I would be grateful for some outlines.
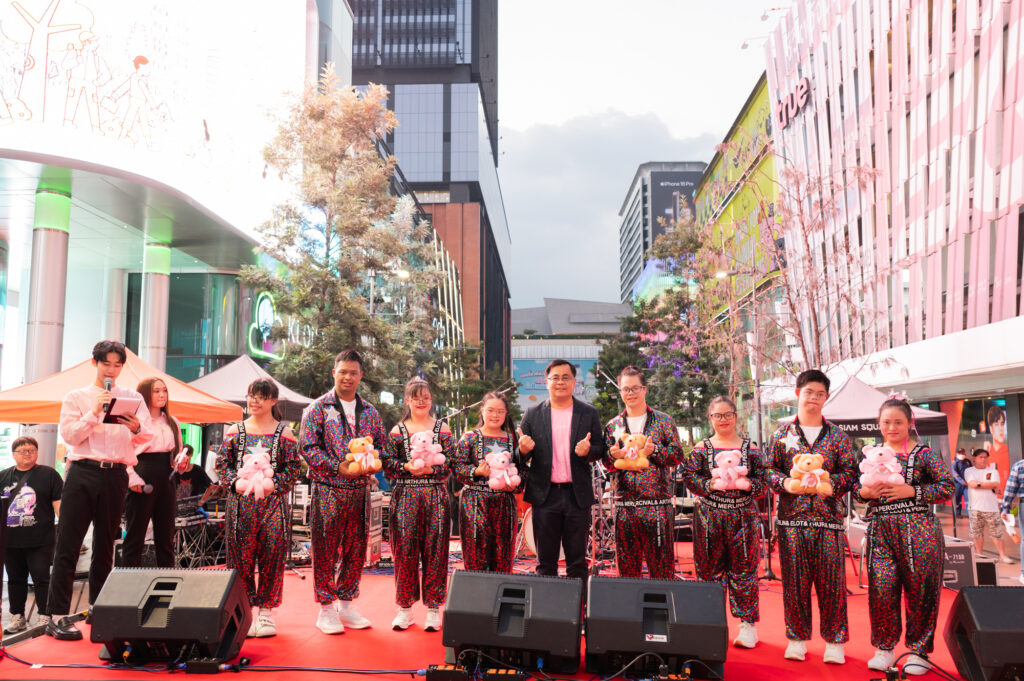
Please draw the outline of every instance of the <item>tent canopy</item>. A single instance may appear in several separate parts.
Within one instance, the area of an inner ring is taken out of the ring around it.
[[[242,355],[224,366],[189,383],[189,385],[214,395],[224,400],[241,406],[245,406],[247,387],[256,379],[269,379],[278,387],[279,393],[278,405],[285,420],[296,421],[301,419],[303,409],[314,400],[288,388],[276,380],[248,355]]]
[[[850,377],[839,389],[832,393],[822,409],[822,414],[826,420],[836,425],[852,438],[880,438],[881,434],[878,428],[878,411],[888,395],[872,387],[855,377]],[[921,435],[948,435],[948,423],[946,414],[911,405],[917,431]],[[786,417],[787,422],[793,417]]]
[[[58,424],[63,397],[69,392],[92,384],[96,377],[96,370],[90,359],[53,375],[0,393],[0,422],[42,424]],[[239,407],[193,387],[153,367],[126,348],[127,360],[116,383],[120,387],[134,390],[141,380],[148,377],[157,377],[165,383],[169,392],[169,411],[181,423],[217,423],[235,421],[242,419],[242,411]]]

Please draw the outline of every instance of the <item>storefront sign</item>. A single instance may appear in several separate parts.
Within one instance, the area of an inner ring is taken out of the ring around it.
[[[799,81],[794,91],[777,103],[776,108],[776,120],[780,129],[785,129],[794,118],[800,113],[810,100],[810,83],[809,79],[805,77]]]

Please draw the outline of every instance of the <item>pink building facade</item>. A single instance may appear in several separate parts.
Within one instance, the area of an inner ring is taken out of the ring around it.
[[[1020,407],[1017,395],[1024,390],[1024,354],[1021,279],[1024,256],[1024,2],[1015,0],[796,0],[766,43],[768,89],[775,106],[773,132],[779,162],[825,179],[839,196],[837,209],[821,245],[821,267],[832,267],[829,256],[838,235],[845,235],[856,254],[848,276],[862,285],[861,303],[838,318],[830,336],[836,356],[863,379],[880,387],[901,387],[917,401],[954,402],[969,398],[986,399],[1009,412],[1010,437],[1020,457]],[[863,188],[853,181],[855,168],[873,168],[874,176]],[[987,432],[987,424],[978,422],[969,430]]]

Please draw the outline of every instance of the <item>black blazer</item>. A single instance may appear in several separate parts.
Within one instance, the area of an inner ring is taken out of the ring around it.
[[[574,398],[571,425],[571,439],[569,445],[573,492],[578,504],[585,509],[594,503],[593,484],[590,462],[600,461],[607,451],[599,412],[591,405]],[[551,412],[550,402],[546,400],[526,411],[520,426],[523,434],[531,436],[536,443],[531,453],[521,456],[530,469],[523,500],[533,505],[542,504],[546,499],[550,489],[553,451],[552,444]],[[591,434],[589,455],[583,458],[574,453],[576,443],[585,438],[587,433]]]

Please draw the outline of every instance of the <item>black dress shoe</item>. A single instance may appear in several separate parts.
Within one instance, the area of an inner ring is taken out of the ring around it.
[[[81,640],[83,636],[80,630],[66,617],[62,617],[53,619],[45,625],[45,634],[51,636],[57,640],[70,641]]]

